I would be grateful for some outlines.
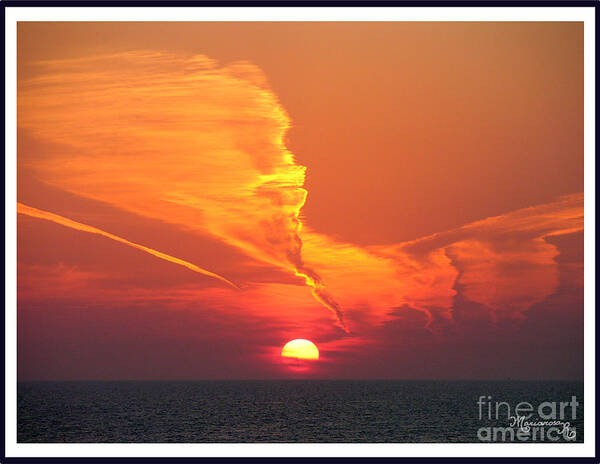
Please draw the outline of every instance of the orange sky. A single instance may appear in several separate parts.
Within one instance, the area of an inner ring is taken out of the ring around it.
[[[310,376],[318,377],[575,378],[582,377],[583,249],[583,25],[574,23],[23,23],[18,26],[18,201],[18,350],[20,379],[108,378],[228,378]],[[322,358],[297,372],[279,358],[280,347],[291,338],[308,338],[318,345]]]

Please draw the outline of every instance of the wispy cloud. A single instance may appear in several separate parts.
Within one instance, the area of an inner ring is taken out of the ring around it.
[[[291,122],[260,69],[243,61],[223,66],[204,56],[188,56],[151,52],[133,52],[39,63],[38,77],[19,82],[18,127],[56,147],[49,153],[23,153],[18,160],[46,184],[203,236],[208,234],[244,252],[247,256],[285,271],[310,288],[316,301],[329,309],[340,327],[358,337],[379,325],[398,319],[398,308],[421,311],[420,317],[405,319],[411,324],[423,322],[432,330],[455,322],[454,308],[458,296],[490,310],[494,320],[520,320],[527,309],[553,293],[558,286],[557,249],[548,238],[583,230],[583,194],[570,195],[551,203],[526,208],[405,243],[364,247],[337,240],[302,225],[300,212],[306,200],[305,171],[284,144],[284,136]],[[313,307],[297,295],[298,286],[273,282],[248,283],[245,292],[221,297],[217,288],[200,292],[207,300],[221,298],[238,311],[249,311],[250,296],[264,308],[289,305],[284,315],[292,322]],[[174,258],[89,226],[21,205],[19,209],[87,232],[98,233],[202,273],[231,282],[179,258]],[[299,297],[302,304],[289,303]]]
[[[303,262],[299,213],[307,195],[303,188],[305,168],[295,163],[293,155],[284,145],[283,136],[291,121],[268,87],[263,73],[253,65],[241,61],[222,68],[205,56],[182,56],[150,52],[132,52],[84,59],[40,63],[40,76],[21,83],[19,90],[19,125],[36,136],[77,150],[77,156],[56,154],[43,159],[25,158],[22,163],[34,169],[43,181],[76,194],[108,203],[137,214],[167,222],[186,229],[215,235],[253,257],[286,269],[304,279],[318,301],[333,312],[340,325],[344,327],[341,308],[325,290],[321,276]]]

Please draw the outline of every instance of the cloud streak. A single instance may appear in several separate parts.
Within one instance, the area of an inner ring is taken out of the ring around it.
[[[224,277],[181,259],[166,254],[148,247],[135,243],[123,238],[88,225],[74,221],[64,217],[28,206],[18,202],[17,205],[17,213],[40,219],[43,219],[76,230],[102,236],[142,251],[158,258],[184,267],[192,271],[221,281],[236,289],[240,289],[237,285]]]

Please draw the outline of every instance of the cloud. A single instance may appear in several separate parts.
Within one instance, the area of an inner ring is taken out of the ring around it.
[[[557,248],[548,238],[583,231],[583,194],[572,194],[550,203],[522,209],[502,215],[481,220],[454,230],[434,235],[400,245],[397,250],[416,257],[423,257],[443,249],[459,273],[457,280],[463,295],[471,301],[483,304],[493,310],[493,316],[497,318],[522,318],[523,311],[555,292],[559,283],[558,279]]]
[[[305,167],[298,165],[283,143],[283,137],[290,124],[289,118],[267,85],[262,71],[249,63],[241,62],[222,67],[205,56],[187,56],[150,52],[130,52],[82,59],[39,62],[39,76],[19,83],[18,126],[39,138],[68,149],[45,157],[25,156],[20,161],[23,167],[30,168],[46,183],[85,197],[111,204],[125,210],[194,231],[212,234],[255,258],[288,270],[304,280],[320,303],[331,310],[340,325],[344,327],[341,308],[325,290],[321,276],[303,262],[299,213],[307,195],[303,188]]]
[[[234,288],[238,289],[237,285],[222,276],[201,268],[193,264],[186,261],[133,242],[91,226],[77,222],[49,212],[40,210],[17,202],[17,213],[33,217],[50,221],[73,229],[89,233],[101,235],[110,239],[145,252],[158,258],[184,267],[200,274],[214,278],[223,282]]]
[[[317,329],[324,322],[314,313],[315,301],[306,298],[306,284],[318,303],[328,308],[340,327],[349,329],[357,343],[363,343],[381,328],[398,328],[399,319],[409,326],[404,333],[422,334],[424,330],[450,333],[453,326],[468,321],[520,322],[528,309],[551,295],[559,287],[558,250],[551,238],[583,230],[583,194],[574,194],[543,205],[526,208],[405,243],[363,247],[337,240],[303,225],[300,213],[307,196],[304,184],[306,168],[298,164],[282,140],[291,122],[261,70],[246,61],[222,66],[207,57],[148,52],[129,52],[80,59],[40,62],[37,77],[19,83],[18,126],[28,136],[47,142],[48,152],[27,151],[19,155],[19,164],[48,185],[163,223],[199,237],[209,235],[240,250],[254,260],[274,266],[298,278],[292,282],[269,282],[246,273],[245,291],[234,294],[210,287],[194,295],[210,308],[222,305],[232,312],[258,311],[271,316],[292,332],[295,327],[309,328],[331,343],[346,336],[338,329]]]
[[[559,252],[552,238],[583,231],[583,194],[573,194],[549,203],[519,210],[474,222],[457,229],[394,245],[362,247],[338,241],[310,230],[304,230],[304,258],[312,265],[319,268],[331,291],[337,295],[349,318],[360,322],[364,330],[394,318],[394,308],[405,307],[424,312],[427,316],[427,324],[441,327],[448,322],[454,322],[454,312],[459,290],[461,298],[480,305],[482,311],[489,310],[493,320],[520,320],[527,309],[555,292],[559,284],[559,273],[556,258]],[[473,315],[476,319],[487,318],[486,314]]]

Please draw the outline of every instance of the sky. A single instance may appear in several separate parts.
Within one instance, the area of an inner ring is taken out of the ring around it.
[[[583,25],[579,23],[401,23],[121,23],[25,23],[18,24],[17,258],[18,380],[324,378],[583,379]],[[282,346],[296,337],[313,341],[321,352],[318,360],[295,361],[281,356]]]

